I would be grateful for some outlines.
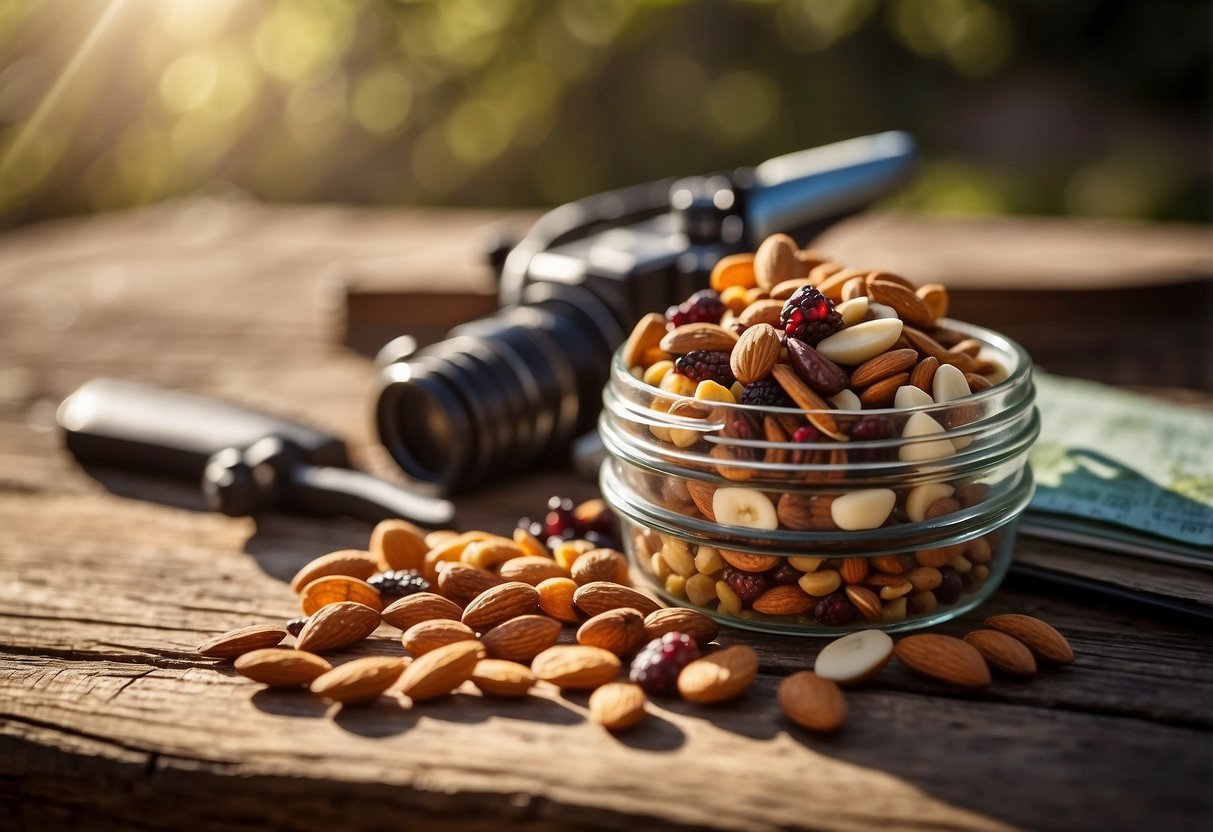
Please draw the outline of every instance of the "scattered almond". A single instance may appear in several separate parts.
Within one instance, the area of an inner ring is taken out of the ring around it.
[[[244,654],[237,658],[233,666],[237,673],[273,688],[288,688],[308,685],[316,678],[332,669],[331,664],[320,656],[300,650],[274,647],[255,650]]]
[[[599,687],[591,694],[588,704],[591,720],[609,730],[621,730],[634,726],[644,718],[647,698],[642,689],[637,685],[620,682],[610,682]]]
[[[671,607],[655,610],[644,618],[645,636],[648,640],[656,639],[669,632],[681,632],[694,638],[699,645],[704,646],[715,639],[720,628],[712,618],[696,610],[679,607]]]
[[[557,577],[570,577],[569,571],[549,557],[543,556],[524,556],[509,560],[501,565],[498,570],[499,577],[505,581],[519,581],[535,586],[550,578]]]
[[[595,581],[580,586],[573,595],[574,604],[589,617],[611,609],[630,607],[646,615],[660,608],[659,604],[636,590],[614,583],[603,581]]]
[[[1038,659],[1053,665],[1063,665],[1072,663],[1075,658],[1073,650],[1067,640],[1052,626],[1041,620],[1030,616],[1018,614],[1004,614],[988,618],[985,622],[986,626],[1005,633],[1024,643]]]
[[[574,597],[579,586],[570,578],[549,578],[539,583],[536,587],[539,597],[539,607],[546,614],[561,622],[568,623],[576,623],[583,619],[574,605]]]
[[[981,654],[975,647],[958,638],[937,634],[919,634],[904,637],[894,645],[894,654],[903,663],[915,671],[953,685],[970,688],[981,688],[991,683],[989,668]]]
[[[291,587],[294,592],[300,593],[306,585],[319,578],[333,575],[346,576],[364,580],[379,571],[378,561],[370,552],[348,549],[332,552],[312,560],[298,571],[291,581]]]
[[[563,689],[592,689],[612,680],[618,675],[621,665],[620,659],[614,654],[600,647],[581,645],[556,645],[542,652],[532,661],[532,670],[538,679],[550,682]]]
[[[489,588],[472,600],[465,609],[461,621],[478,632],[484,632],[512,618],[534,612],[538,605],[539,595],[536,588],[524,583],[515,581],[505,583]]]
[[[490,572],[461,562],[449,562],[438,566],[437,585],[440,593],[456,603],[465,605],[487,590],[503,583],[502,579]]]
[[[200,644],[197,649],[199,655],[209,658],[234,658],[254,650],[277,646],[287,637],[287,631],[280,625],[251,625],[219,635]]]
[[[992,668],[1015,676],[1033,676],[1037,671],[1037,665],[1032,653],[1024,643],[1013,637],[997,630],[988,629],[970,632],[964,636],[964,641],[975,647]]]
[[[489,658],[500,659],[528,663],[542,651],[555,644],[561,631],[561,623],[544,615],[521,615],[504,622],[483,633],[481,639]]]
[[[579,644],[600,647],[621,656],[635,652],[645,640],[645,618],[634,608],[619,608],[600,613],[587,620],[577,631],[576,638]]]
[[[492,696],[504,698],[517,698],[525,695],[534,686],[536,679],[530,668],[518,662],[489,658],[477,661],[470,679],[484,693]]]
[[[680,695],[686,700],[699,703],[715,703],[735,698],[745,691],[756,677],[758,669],[757,655],[753,649],[744,645],[733,645],[713,652],[689,663],[679,674],[677,685]]]
[[[380,657],[375,656],[356,659],[341,665],[319,676],[311,682],[310,689],[314,695],[345,704],[353,704],[369,701],[380,696],[397,681],[404,669],[404,663],[400,658]]]
[[[317,653],[340,649],[361,641],[375,631],[381,620],[379,612],[368,606],[350,601],[344,601],[325,606],[311,615],[296,641],[296,649]]]
[[[398,690],[415,702],[431,700],[448,694],[472,676],[479,661],[484,658],[484,646],[476,641],[458,641],[435,649],[414,660],[405,670]]]
[[[833,732],[845,723],[848,710],[844,695],[836,682],[821,677],[811,671],[801,671],[788,676],[780,683],[777,695],[779,706],[786,717],[801,727],[818,732]]]
[[[606,581],[626,585],[629,581],[627,557],[620,552],[606,548],[599,548],[584,553],[572,565],[571,576],[575,582],[581,585],[596,581]]]
[[[379,522],[372,532],[369,545],[370,555],[376,559],[380,568],[384,570],[421,569],[425,555],[430,548],[423,531],[412,523],[399,519],[389,519]],[[368,576],[356,575],[363,578]]]
[[[442,619],[436,619],[417,623],[404,632],[401,642],[413,657],[418,657],[439,647],[459,641],[475,640],[476,635],[468,626],[458,621]]]
[[[329,575],[315,579],[303,587],[300,597],[300,605],[304,615],[310,616],[324,606],[340,602],[355,602],[371,608],[378,612],[384,607],[379,592],[365,581],[342,575]]]
[[[402,630],[406,630],[420,622],[438,619],[460,620],[463,610],[452,601],[434,593],[420,592],[396,600],[383,610],[382,617],[383,621]]]

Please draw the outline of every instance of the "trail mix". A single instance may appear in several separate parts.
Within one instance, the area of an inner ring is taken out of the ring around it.
[[[307,688],[313,696],[347,706],[392,697],[403,707],[417,707],[464,689],[500,699],[526,696],[540,682],[565,690],[593,691],[587,703],[591,720],[616,731],[643,721],[648,697],[673,697],[704,704],[724,702],[744,694],[758,674],[759,658],[747,644],[717,645],[718,626],[710,617],[689,608],[665,607],[629,586],[627,573],[613,570],[622,553],[564,537],[552,548],[521,527],[510,538],[482,532],[423,532],[405,521],[389,520],[377,525],[367,550],[344,550],[319,557],[301,569],[292,584],[306,615],[288,647],[288,625],[253,625],[217,636],[197,647],[201,657],[233,661],[236,672],[270,688]],[[962,640],[943,636],[909,636],[896,643],[877,629],[856,633],[825,646],[811,671],[795,673],[781,684],[777,700],[788,720],[814,731],[834,731],[844,723],[847,709],[839,685],[853,685],[873,677],[895,655],[908,667],[952,685],[978,688],[990,682],[989,668],[1019,676],[1035,674],[1037,660],[1060,665],[1074,660],[1067,641],[1044,622],[1025,616],[1002,614]],[[401,655],[342,656],[366,641],[384,624],[400,630]],[[583,510],[603,514],[600,500]],[[584,573],[576,567],[587,560],[597,565]]]
[[[632,466],[625,473],[630,486],[661,507],[727,527],[816,533],[862,532],[904,525],[904,553],[851,557],[844,542],[778,555],[756,554],[690,533],[683,539],[629,525],[629,543],[639,563],[666,595],[728,616],[842,627],[896,622],[952,605],[987,582],[1005,536],[998,530],[943,544],[929,529],[1011,490],[1019,479],[1003,476],[995,487],[978,479],[946,475],[948,459],[1001,438],[963,429],[982,414],[979,406],[962,401],[1005,380],[1007,371],[979,341],[945,325],[949,294],[942,284],[917,285],[890,272],[850,269],[813,251],[802,251],[787,235],[773,235],[753,253],[722,258],[711,274],[711,286],[661,314],[650,314],[638,323],[621,352],[624,363],[635,377],[653,388],[649,408],[685,421],[656,418],[641,428],[692,472],[684,477]],[[906,476],[891,486],[853,485],[850,466],[934,466],[944,474]]]

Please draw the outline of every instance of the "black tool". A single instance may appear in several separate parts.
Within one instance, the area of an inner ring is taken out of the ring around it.
[[[231,516],[246,516],[277,509],[325,515],[346,515],[374,521],[395,516],[429,526],[449,526],[455,513],[451,503],[352,469],[345,445],[336,438],[306,426],[218,400],[117,379],[98,378],[87,382],[62,403],[57,418],[65,433],[67,447],[81,464],[120,468],[200,482],[210,508]]]
[[[572,439],[593,428],[613,351],[644,312],[661,311],[707,285],[711,269],[723,255],[754,248],[771,233],[787,232],[803,243],[838,219],[861,210],[902,183],[911,172],[915,149],[908,135],[894,132],[849,140],[784,156],[733,173],[664,180],[589,197],[547,212],[511,251],[499,245],[492,258],[500,273],[500,311],[453,329],[444,341],[412,354],[393,341],[381,352],[377,420],[381,440],[410,479],[452,491],[510,473],[538,461],[562,457]]]

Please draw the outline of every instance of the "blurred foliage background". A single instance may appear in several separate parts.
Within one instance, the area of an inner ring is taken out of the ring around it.
[[[1209,4],[1166,0],[524,0],[0,0],[0,226],[61,215],[118,209],[194,192],[239,192],[264,200],[491,206],[547,205],[648,179],[725,169],[849,136],[896,127],[914,132],[923,148],[922,176],[897,202],[913,209],[949,212],[1031,212],[1160,219],[1209,220]]]

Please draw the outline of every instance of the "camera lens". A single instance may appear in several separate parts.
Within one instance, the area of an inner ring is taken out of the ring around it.
[[[377,418],[381,440],[409,477],[446,493],[554,456],[564,449],[577,433],[591,428],[597,411],[612,349],[624,335],[611,311],[583,287],[535,284],[524,295],[524,303],[454,329],[446,340],[381,369]]]

